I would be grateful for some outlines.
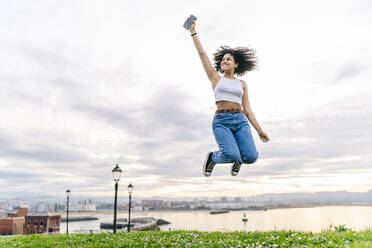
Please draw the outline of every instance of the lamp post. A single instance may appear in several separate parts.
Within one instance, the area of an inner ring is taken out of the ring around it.
[[[67,214],[66,219],[66,234],[68,234],[68,229],[69,213],[69,198],[71,194],[71,192],[68,188],[65,192],[67,199],[67,203],[66,216]]]
[[[116,224],[117,206],[117,198],[118,182],[122,173],[122,171],[117,164],[115,168],[112,171],[112,175],[113,179],[115,182],[115,195],[114,208],[114,212],[113,229],[113,233],[116,233],[117,226]]]
[[[131,206],[131,195],[133,191],[134,188],[132,184],[131,183],[128,185],[129,201],[128,216],[128,222],[127,229],[129,233],[130,231],[130,222]]]

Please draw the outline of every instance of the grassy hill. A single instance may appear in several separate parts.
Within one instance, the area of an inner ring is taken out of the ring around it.
[[[153,247],[243,247],[247,248],[256,247],[317,247],[372,247],[372,230],[357,232],[349,230],[337,229],[334,231],[326,231],[319,233],[283,231],[259,232],[210,232],[188,231],[168,231],[139,232],[108,234],[110,233],[90,234],[56,235],[35,235],[11,237],[0,237],[0,247],[25,247],[30,248],[49,247],[53,248],[62,247]]]

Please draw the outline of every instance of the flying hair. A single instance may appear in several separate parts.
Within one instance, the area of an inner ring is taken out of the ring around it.
[[[235,69],[234,73],[240,76],[243,75],[249,71],[251,71],[258,68],[258,60],[256,56],[256,52],[254,49],[247,47],[240,47],[232,48],[228,46],[220,46],[220,49],[219,49],[213,54],[214,58],[214,66],[217,72],[224,73],[220,66],[222,59],[225,54],[231,54],[234,58],[235,62],[239,66]]]

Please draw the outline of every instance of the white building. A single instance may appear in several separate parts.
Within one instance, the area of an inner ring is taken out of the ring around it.
[[[92,199],[86,199],[88,200],[84,200],[80,201],[80,211],[96,211],[96,205],[93,201]]]
[[[42,202],[38,202],[35,207],[35,212],[38,213],[47,213],[54,212],[55,206],[54,208],[54,203],[52,202],[48,202],[44,201]]]
[[[204,205],[212,209],[243,209],[253,207],[262,207],[265,205],[261,203],[243,202],[213,202],[211,203],[205,203]]]

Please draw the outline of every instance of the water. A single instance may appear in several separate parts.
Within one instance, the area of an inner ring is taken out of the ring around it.
[[[211,231],[256,231],[283,230],[306,231],[319,232],[329,228],[331,224],[335,226],[343,225],[354,230],[363,230],[372,227],[370,219],[372,215],[372,206],[324,206],[326,207],[303,208],[275,209],[264,211],[230,211],[230,213],[211,215],[208,210],[188,211],[162,211],[132,212],[131,218],[140,217],[153,217],[163,219],[172,223],[170,225],[160,226],[161,230],[188,230]],[[94,230],[99,231],[100,222],[112,222],[113,218],[113,212],[95,212],[91,213],[70,213],[73,215],[91,215],[99,218],[99,220],[93,221],[73,222],[69,222],[69,232],[71,233],[80,230]],[[118,218],[128,218],[127,212],[118,212]],[[66,223],[61,223],[61,233],[65,233],[66,229]],[[248,219],[246,223],[242,221],[244,213]],[[106,232],[109,230],[101,230]]]

